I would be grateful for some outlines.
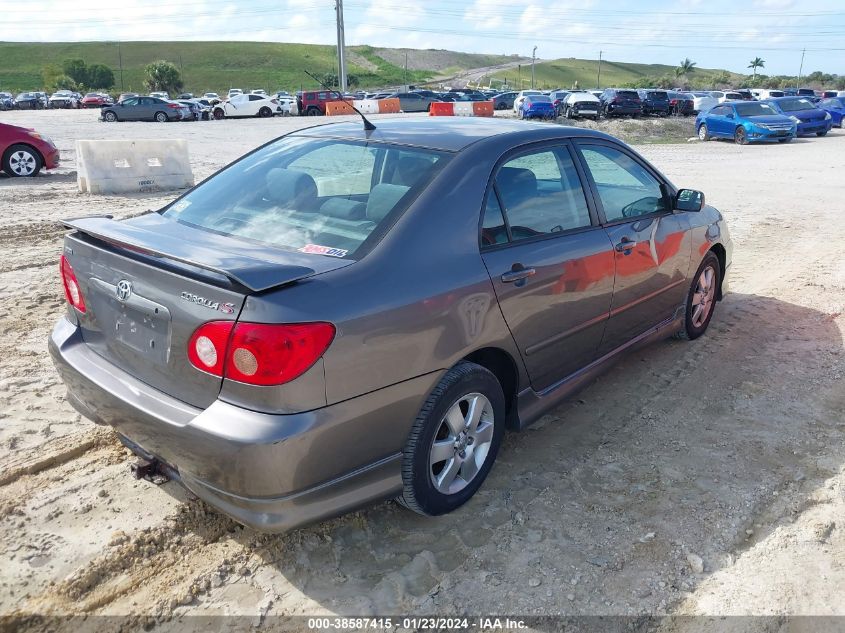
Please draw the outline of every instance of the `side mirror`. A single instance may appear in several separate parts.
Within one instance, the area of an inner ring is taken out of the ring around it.
[[[675,209],[688,212],[698,212],[702,210],[705,204],[705,197],[702,191],[688,189],[680,189],[675,198],[674,205]]]

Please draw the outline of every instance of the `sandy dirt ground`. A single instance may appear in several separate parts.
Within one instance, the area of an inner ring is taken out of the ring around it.
[[[679,185],[700,189],[727,217],[736,247],[728,297],[718,306],[708,334],[696,342],[664,341],[633,354],[528,431],[507,437],[490,477],[473,500],[452,515],[427,520],[389,502],[285,535],[265,535],[246,529],[186,496],[176,483],[156,485],[131,479],[128,455],[110,430],[90,424],[71,409],[46,351],[47,334],[64,309],[57,264],[63,233],[59,218],[106,212],[125,217],[159,207],[174,195],[93,196],[76,192],[74,139],[186,137],[196,176],[201,178],[260,143],[314,120],[272,119],[175,124],[99,123],[93,111],[2,112],[0,121],[36,127],[56,140],[63,158],[61,169],[29,180],[0,178],[0,301],[0,614],[128,614],[172,625],[195,614],[244,614],[258,624],[275,614],[342,613],[639,615],[646,614],[845,614],[845,351],[845,311],[844,132],[835,129],[827,138],[800,139],[788,145],[739,147],[725,142],[648,145],[637,148]]]

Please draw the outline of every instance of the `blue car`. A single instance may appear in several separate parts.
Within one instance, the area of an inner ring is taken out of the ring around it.
[[[845,118],[845,97],[834,97],[832,98],[826,98],[821,100],[816,107],[828,113],[831,117],[831,126],[842,128],[843,126],[843,118]]]
[[[545,119],[555,119],[557,116],[557,112],[553,103],[550,97],[545,95],[529,95],[524,98],[518,115],[522,119],[538,118]]]
[[[819,136],[825,136],[830,130],[832,126],[832,116],[827,112],[818,108],[806,98],[797,96],[795,97],[783,97],[771,99],[764,101],[780,113],[788,116],[797,123],[798,128],[797,132],[798,136],[812,134]]]
[[[699,113],[696,119],[696,129],[699,139],[706,141],[712,138],[725,138],[732,139],[738,144],[744,145],[752,142],[775,141],[786,143],[792,140],[797,135],[797,124],[789,117],[779,113],[770,105],[762,102],[744,101],[730,101],[716,106],[708,111]]]

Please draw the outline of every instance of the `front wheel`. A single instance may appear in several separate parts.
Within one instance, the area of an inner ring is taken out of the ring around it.
[[[10,147],[3,156],[2,163],[2,168],[5,173],[12,177],[33,177],[38,174],[43,165],[41,157],[36,150],[26,145],[18,144]]]
[[[706,124],[701,124],[698,129],[698,138],[702,141],[709,141],[711,137],[710,136],[709,131]]]
[[[224,111],[220,108],[216,108],[213,112],[213,118],[216,120],[221,120],[223,119],[225,115]]]
[[[168,118],[166,113],[161,111],[159,111],[154,115],[154,119],[155,121],[160,123],[164,123],[168,122]]]
[[[490,371],[474,363],[461,362],[446,373],[438,385],[429,396],[416,419],[404,449],[402,466],[403,492],[398,501],[406,507],[421,514],[432,516],[444,514],[458,508],[471,498],[481,485],[492,467],[504,434],[505,401],[501,385]]]
[[[818,137],[822,137],[826,135],[828,132],[826,129],[825,131],[821,131],[816,133],[816,134]]]
[[[693,340],[704,334],[713,315],[721,280],[721,271],[719,261],[712,251],[706,254],[693,278],[685,307],[683,328],[676,335],[678,339]]]
[[[792,141],[793,140],[792,137],[788,137],[786,138],[778,139],[778,142],[781,143],[788,143]]]
[[[103,119],[107,122],[115,122],[117,121],[117,117],[115,113],[111,111],[108,111],[103,115]]]

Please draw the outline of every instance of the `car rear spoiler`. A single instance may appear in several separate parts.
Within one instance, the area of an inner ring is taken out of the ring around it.
[[[124,221],[115,221],[109,215],[62,220],[64,226],[101,241],[146,255],[170,260],[219,274],[254,292],[259,292],[315,275],[318,270],[293,262],[280,261],[276,258],[264,260],[231,250],[212,247],[195,240],[189,241],[174,228],[180,226],[177,222],[168,222],[168,231],[155,231]],[[309,256],[279,251],[285,260],[300,260]],[[219,236],[202,231],[212,243]],[[165,220],[157,214],[151,214],[158,218],[154,223]],[[334,260],[335,267],[344,260]],[[188,229],[195,233],[197,229]],[[316,257],[320,260],[329,258]]]

